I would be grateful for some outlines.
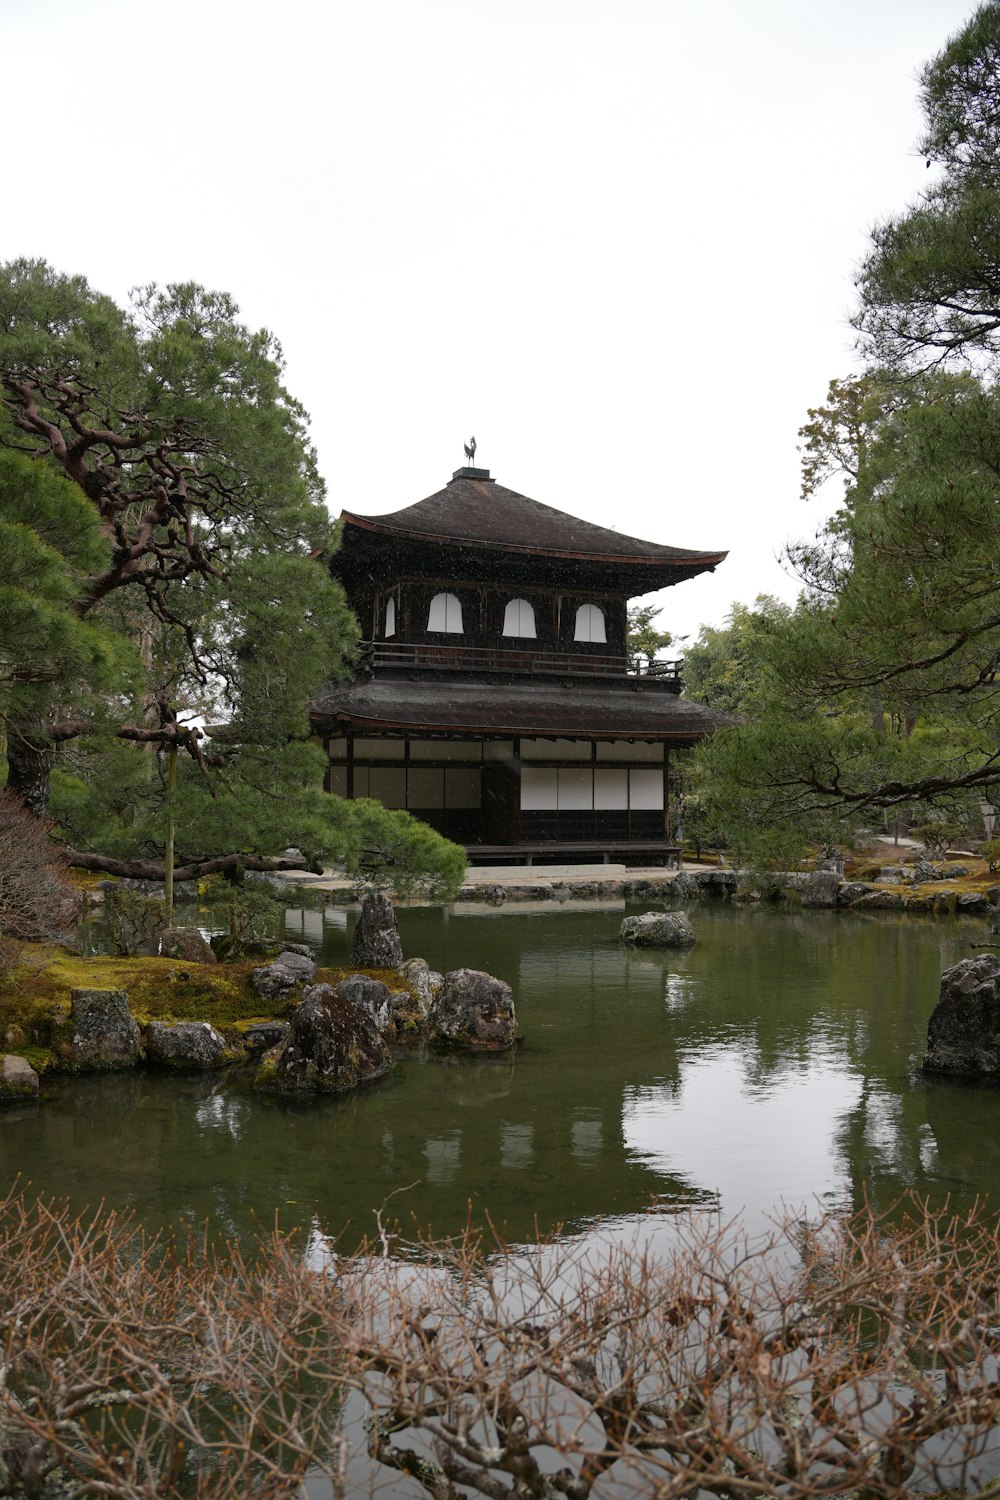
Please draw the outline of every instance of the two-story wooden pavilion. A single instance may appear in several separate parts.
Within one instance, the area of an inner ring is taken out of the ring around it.
[[[680,549],[637,539],[570,516],[497,484],[486,469],[464,467],[436,494],[389,515],[342,514],[342,547],[332,563],[366,635],[356,678],[329,688],[310,705],[313,725],[328,749],[327,789],[347,798],[373,797],[394,808],[406,808],[467,848],[473,861],[663,856],[669,849],[667,784],[670,747],[690,746],[718,724],[717,715],[682,698],[678,664],[631,671],[626,653],[627,601],[714,568],[727,554]]]

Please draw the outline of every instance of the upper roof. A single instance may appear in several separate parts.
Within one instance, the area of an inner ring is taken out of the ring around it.
[[[450,482],[439,492],[394,513],[368,517],[345,511],[341,518],[347,528],[357,528],[389,537],[442,544],[558,558],[665,566],[685,577],[713,567],[727,556],[726,551],[714,552],[679,548],[640,539],[577,518],[498,484],[485,469],[458,469]]]

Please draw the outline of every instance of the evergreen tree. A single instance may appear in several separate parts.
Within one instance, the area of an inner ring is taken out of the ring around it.
[[[358,627],[327,564],[336,543],[302,408],[284,388],[281,349],[271,334],[244,326],[230,297],[189,284],[138,289],[126,309],[41,262],[20,260],[0,268],[0,447],[29,461],[44,486],[58,480],[87,511],[91,553],[76,562],[76,588],[65,607],[79,632],[100,627],[102,638],[133,643],[142,668],[108,694],[90,669],[81,671],[81,691],[39,689],[32,703],[0,701],[8,717],[8,786],[37,814],[50,808],[80,863],[121,873],[161,870],[173,846],[180,870],[273,866],[282,848],[294,844],[309,857],[336,853],[352,814],[320,791],[323,753],[308,741],[307,698],[352,662]]]

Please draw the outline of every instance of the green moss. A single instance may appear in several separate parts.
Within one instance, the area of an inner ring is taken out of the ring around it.
[[[32,1043],[44,1045],[49,1041],[53,1015],[69,1016],[71,991],[75,988],[120,989],[127,991],[130,1010],[141,1026],[155,1020],[181,1021],[208,1020],[221,1030],[261,1018],[261,999],[250,983],[250,973],[261,964],[255,959],[216,965],[183,964],[180,960],[163,958],[82,957],[65,950],[27,944],[17,967],[0,985],[0,1034],[12,1025],[19,1025]]]
[[[24,1046],[12,1050],[25,1059],[39,1076],[57,1065],[59,1060],[51,1049],[38,1046]]]

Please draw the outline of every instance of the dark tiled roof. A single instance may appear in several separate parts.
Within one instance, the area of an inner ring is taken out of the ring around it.
[[[727,717],[659,689],[555,682],[545,684],[415,679],[380,675],[370,679],[334,685],[312,701],[309,715],[318,730],[337,724],[357,730],[411,730],[498,735],[554,735],[585,738],[641,738],[692,741],[731,721]]]
[[[698,571],[721,562],[727,553],[681,549],[635,538],[577,518],[508,489],[489,478],[454,477],[441,491],[401,510],[381,516],[361,516],[346,510],[341,517],[347,527],[447,543],[467,543],[562,556],[671,563]]]

